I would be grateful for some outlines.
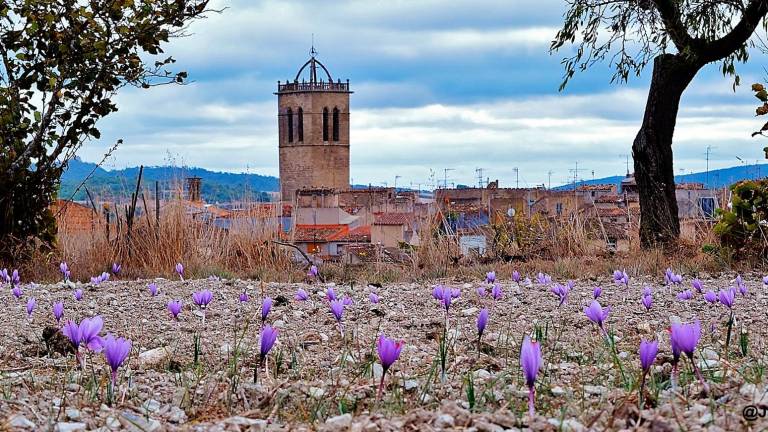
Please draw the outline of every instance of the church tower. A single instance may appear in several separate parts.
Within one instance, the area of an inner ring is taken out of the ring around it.
[[[279,176],[282,201],[294,202],[296,191],[301,189],[332,188],[339,190],[349,189],[350,148],[349,123],[349,82],[334,81],[329,71],[316,57],[316,52],[313,47],[310,53],[310,58],[299,70],[292,82],[278,83],[277,97],[278,102],[279,156]]]

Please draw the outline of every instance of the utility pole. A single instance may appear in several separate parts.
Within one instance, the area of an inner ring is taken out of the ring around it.
[[[453,171],[455,169],[451,168],[444,168],[444,188],[447,189],[448,182],[448,178],[447,175],[449,171]]]
[[[620,157],[624,157],[625,159],[626,167],[626,171],[627,177],[630,173],[629,166],[629,154],[621,154]]]
[[[709,189],[709,163],[711,151],[714,147],[710,145],[708,145],[706,149],[706,166],[705,187]]]
[[[395,175],[394,185],[395,193],[396,195],[397,193],[397,180],[403,176],[397,175]]]
[[[515,172],[516,176],[516,189],[519,189],[519,169],[516,167],[514,167],[513,170]]]
[[[478,168],[475,170],[478,176],[478,186],[479,188],[483,188],[483,168]]]
[[[551,170],[549,171],[548,172],[548,189],[551,190],[551,179],[553,173],[555,173]]]

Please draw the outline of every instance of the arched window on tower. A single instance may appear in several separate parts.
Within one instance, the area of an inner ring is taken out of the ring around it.
[[[323,137],[323,141],[328,141],[328,109],[327,107],[323,109],[322,119]]]
[[[303,142],[303,108],[299,107],[297,112],[298,134],[298,141]]]
[[[339,141],[339,112],[338,108],[334,108],[333,111],[333,131],[332,135],[333,139],[334,142]]]
[[[293,142],[293,114],[292,109],[289,108],[287,111],[287,122],[288,142]]]

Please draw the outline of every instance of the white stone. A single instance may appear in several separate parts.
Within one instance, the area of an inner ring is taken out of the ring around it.
[[[472,307],[462,310],[462,315],[466,317],[473,316],[477,314],[479,309],[476,307]]]
[[[558,429],[564,432],[582,432],[588,430],[583,425],[574,419],[561,420],[557,418],[551,418],[547,421]]]
[[[565,390],[563,388],[559,386],[556,386],[551,389],[551,393],[555,396],[561,396],[565,394]]]
[[[153,367],[158,366],[168,360],[170,356],[170,351],[168,347],[160,347],[145,351],[139,354],[139,362],[142,368],[149,368]]]
[[[347,429],[351,426],[352,420],[352,415],[348,413],[345,414],[329,418],[326,420],[325,424],[337,430],[342,430]]]
[[[148,399],[142,404],[142,408],[148,412],[153,413],[159,411],[161,404],[156,400],[152,399]]]
[[[54,429],[55,432],[69,432],[84,431],[86,428],[86,424],[81,422],[61,422],[57,423]]]
[[[584,388],[585,393],[592,395],[602,395],[606,393],[607,392],[607,388],[603,386],[599,386],[585,385]]]
[[[405,390],[408,391],[418,388],[419,384],[417,380],[412,379],[410,380],[405,380],[404,385]]]
[[[380,380],[383,374],[383,369],[382,365],[378,363],[374,363],[372,367],[373,372],[373,376],[376,380]]]
[[[68,419],[76,421],[80,419],[81,415],[80,411],[72,407],[68,407],[67,409],[66,407],[65,413]]]
[[[186,423],[187,419],[187,415],[183,410],[176,406],[172,406],[167,417],[168,421],[173,423],[182,424]]]
[[[488,371],[484,369],[481,369],[474,371],[473,375],[474,379],[479,380],[486,380],[492,377],[492,374]]]
[[[17,414],[12,417],[8,424],[15,429],[35,429],[37,428],[36,424],[32,422],[23,416]]]
[[[441,414],[435,419],[434,426],[437,428],[443,428],[441,429],[453,428],[455,424],[455,418],[449,414]]]
[[[311,397],[318,399],[322,398],[325,394],[326,393],[324,389],[317,387],[310,387],[308,392]]]

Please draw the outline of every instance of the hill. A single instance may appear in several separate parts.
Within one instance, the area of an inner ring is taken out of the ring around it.
[[[768,176],[768,165],[756,164],[751,165],[741,165],[722,169],[710,170],[708,175],[706,172],[701,172],[675,176],[675,182],[680,183],[701,183],[706,185],[711,188],[722,188],[727,187],[738,181],[746,179],[753,179]],[[614,184],[619,185],[625,176],[611,176],[592,180],[584,180],[576,183],[578,185],[605,184]],[[556,190],[566,190],[574,188],[572,183],[552,188]]]
[[[202,178],[202,197],[209,202],[225,202],[245,199],[265,201],[269,200],[267,192],[279,191],[279,183],[276,177],[255,174],[218,172],[195,167],[187,168],[164,166],[144,167],[143,180],[144,187],[154,187],[155,180],[159,182],[162,190],[170,189],[173,184],[177,184],[186,177],[195,176]],[[106,170],[92,163],[76,158],[69,163],[62,179],[59,197],[66,199],[83,200],[87,199],[84,188],[75,191],[85,178],[92,172],[94,173],[84,185],[95,195],[117,199],[130,197],[135,187],[139,170],[138,166],[117,170]]]

